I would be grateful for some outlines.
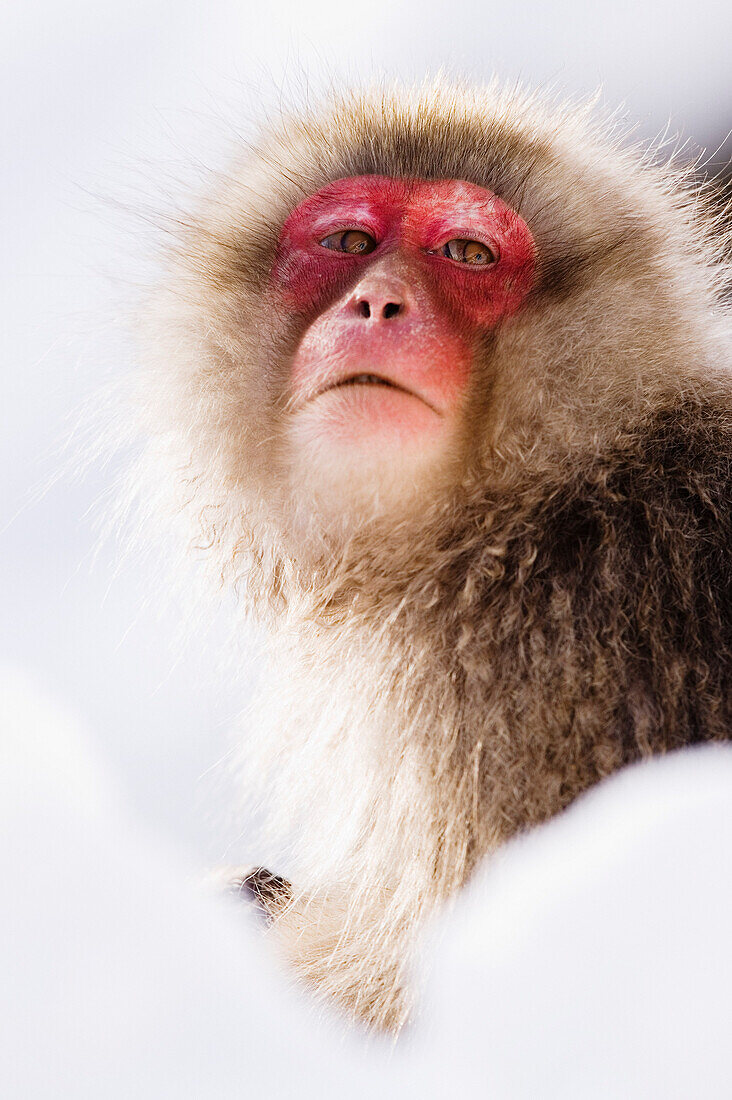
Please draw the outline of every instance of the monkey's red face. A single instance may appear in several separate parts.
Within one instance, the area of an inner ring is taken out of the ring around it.
[[[488,190],[461,180],[420,181],[367,176],[335,181],[301,203],[290,215],[282,230],[273,272],[274,291],[284,307],[302,317],[303,333],[291,365],[290,392],[298,453],[304,450],[363,473],[385,463],[417,461],[419,466],[445,452],[457,437],[478,340],[519,309],[534,282],[535,250],[530,230],[518,215]]]

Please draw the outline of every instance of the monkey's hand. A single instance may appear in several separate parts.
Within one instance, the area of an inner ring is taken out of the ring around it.
[[[223,866],[211,872],[207,879],[217,890],[241,900],[263,920],[279,954],[292,966],[299,977],[321,1000],[338,1002],[350,1018],[377,1028],[398,1031],[407,1018],[412,998],[404,984],[401,946],[380,945],[375,952],[372,946],[373,914],[365,913],[360,928],[345,895],[330,891],[313,894],[301,893],[286,879],[262,867],[244,866]],[[347,927],[351,938],[343,935]]]
[[[265,868],[249,866],[235,867],[228,866],[214,869],[208,877],[208,881],[218,888],[242,901],[264,918],[269,926],[292,900],[293,893],[291,885],[288,880],[269,871]]]

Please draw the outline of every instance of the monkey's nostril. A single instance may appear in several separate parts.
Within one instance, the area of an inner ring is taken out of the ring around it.
[[[376,319],[388,320],[402,313],[404,308],[403,303],[398,301],[376,302],[372,310],[371,302],[365,298],[361,298],[355,302],[355,309],[358,316],[365,319],[375,318]]]

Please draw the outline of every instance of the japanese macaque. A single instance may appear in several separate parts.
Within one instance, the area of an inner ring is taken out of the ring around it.
[[[505,840],[554,816],[591,785],[641,757],[732,735],[732,397],[722,235],[691,177],[621,145],[583,109],[555,107],[527,94],[438,86],[343,95],[302,116],[284,117],[230,168],[185,222],[148,316],[143,417],[149,445],[143,464],[157,512],[163,496],[207,555],[216,581],[235,587],[242,604],[271,634],[270,670],[248,732],[247,776],[292,844],[294,874],[254,872],[245,882],[271,916],[270,934],[317,993],[375,1028],[399,1029],[411,1010],[410,957],[424,923]]]

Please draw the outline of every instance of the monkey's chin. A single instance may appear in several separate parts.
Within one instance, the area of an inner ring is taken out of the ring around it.
[[[433,495],[454,476],[456,426],[453,417],[439,413],[419,397],[396,387],[367,384],[340,386],[326,392],[300,408],[294,416],[289,430],[290,482],[299,505],[330,528],[343,522],[346,530],[349,525],[415,508]]]

